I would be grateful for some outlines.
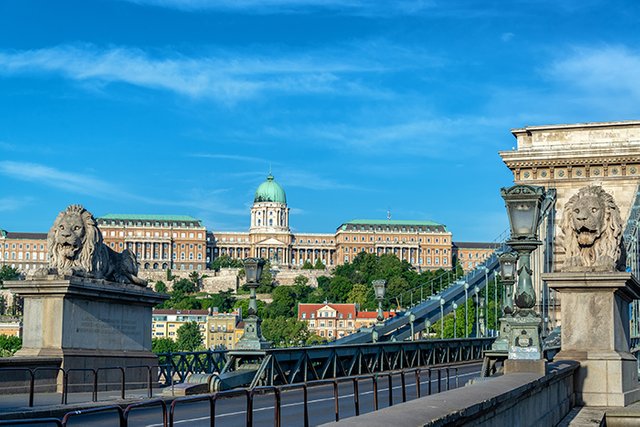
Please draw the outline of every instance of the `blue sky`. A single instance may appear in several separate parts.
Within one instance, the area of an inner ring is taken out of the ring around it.
[[[394,219],[432,220],[446,224],[458,241],[491,241],[508,226],[499,188],[511,184],[513,179],[496,152],[516,146],[509,129],[528,125],[638,119],[640,113],[640,1],[559,0],[460,1],[431,0],[375,1],[353,0],[171,0],[55,1],[5,0],[0,3],[0,228],[15,231],[46,231],[59,211],[70,203],[81,203],[97,216],[109,213],[180,214],[201,218],[210,230],[247,230],[253,193],[270,169],[287,193],[294,231],[332,232],[343,222],[357,218],[384,219],[389,208]]]

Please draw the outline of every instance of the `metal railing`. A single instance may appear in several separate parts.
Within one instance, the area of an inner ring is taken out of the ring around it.
[[[177,383],[184,382],[189,374],[196,373],[208,373],[221,372],[227,361],[227,350],[205,350],[207,351],[167,353],[158,353],[158,363],[160,367],[160,373],[159,378],[161,383],[165,386]]]
[[[455,366],[446,366],[406,369],[323,380],[310,381],[305,383],[276,386],[262,386],[246,389],[238,389],[197,396],[176,398],[168,405],[160,399],[131,404],[125,408],[115,405],[77,410],[69,412],[61,419],[51,418],[8,420],[0,420],[0,426],[35,425],[52,424],[61,427],[65,427],[72,422],[90,426],[90,418],[98,414],[112,414],[115,420],[112,424],[121,427],[137,426],[140,421],[129,422],[132,414],[142,410],[158,408],[158,413],[162,418],[162,427],[172,427],[182,421],[177,417],[177,408],[196,403],[208,403],[209,426],[215,426],[217,402],[221,400],[241,396],[245,398],[245,409],[244,420],[247,427],[254,427],[254,401],[257,396],[273,395],[273,426],[281,427],[283,410],[282,399],[283,392],[302,389],[303,421],[305,427],[310,426],[309,390],[331,385],[333,402],[333,419],[338,422],[341,418],[341,406],[339,401],[350,396],[340,396],[339,389],[340,384],[350,384],[353,396],[352,400],[353,412],[356,416],[360,415],[362,409],[360,388],[361,384],[370,382],[372,386],[373,411],[377,411],[381,406],[381,382],[386,383],[387,406],[393,406],[396,402],[394,398],[394,388],[400,388],[400,402],[411,400],[407,392],[411,387],[415,387],[415,398],[447,391],[460,386],[460,377],[459,368],[466,366],[462,364]],[[413,376],[415,384],[407,384],[407,376]]]
[[[147,397],[151,398],[153,394],[153,387],[159,385],[155,378],[162,369],[160,365],[141,365],[137,366],[117,367],[107,367],[94,369],[86,368],[81,369],[77,368],[68,369],[47,367],[43,368],[0,368],[0,373],[5,372],[24,372],[23,385],[13,386],[19,390],[27,390],[28,407],[33,407],[38,390],[37,380],[39,372],[57,370],[56,377],[60,377],[62,387],[60,392],[60,404],[68,404],[68,398],[72,387],[81,388],[91,393],[91,402],[97,402],[99,390],[106,390],[108,386],[117,386],[121,399],[125,399],[127,384],[142,384],[138,382],[127,382],[127,371],[134,369],[143,369],[147,371],[146,380],[140,390],[146,389]],[[120,371],[119,383],[100,381],[100,372]],[[47,383],[39,386],[40,388],[55,389],[57,386],[58,378],[50,378]],[[82,373],[84,377],[89,376],[88,381],[73,382],[73,373]],[[16,379],[14,383],[19,383],[20,379]]]

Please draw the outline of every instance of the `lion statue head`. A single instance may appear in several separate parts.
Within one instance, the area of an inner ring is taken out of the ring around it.
[[[565,261],[560,271],[624,271],[625,265],[624,248],[622,244],[623,224],[619,210],[612,196],[599,186],[589,186],[581,189],[569,199],[565,206],[560,226],[564,234]]]
[[[50,255],[49,268],[57,268],[59,272],[71,272],[75,270],[83,270],[88,273],[95,270],[97,260],[95,258],[96,248],[102,244],[102,236],[91,213],[79,205],[70,205],[58,215],[48,234],[47,241]]]
[[[92,214],[80,205],[70,205],[58,215],[48,234],[47,241],[50,259],[48,268],[37,274],[73,275],[106,280],[121,283],[130,283],[146,287],[147,282],[137,277],[138,267],[135,255],[127,249],[120,253],[114,251],[103,243],[103,237]]]

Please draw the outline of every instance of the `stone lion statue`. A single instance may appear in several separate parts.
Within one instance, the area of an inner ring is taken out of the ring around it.
[[[589,186],[581,189],[569,199],[564,209],[560,226],[564,234],[565,259],[560,271],[574,272],[579,271],[624,271],[626,259],[624,248],[622,243],[623,231],[623,224],[619,210],[612,196],[599,186]]]
[[[49,232],[47,238],[48,250],[50,258],[46,274],[67,274],[88,277],[122,283],[130,283],[145,287],[148,282],[137,277],[138,267],[135,255],[127,249],[120,253],[114,251],[103,243],[103,237],[92,214],[80,205],[71,205],[59,214]]]

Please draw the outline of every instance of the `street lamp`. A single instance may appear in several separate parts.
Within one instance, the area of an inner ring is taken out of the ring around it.
[[[469,337],[468,322],[468,290],[470,286],[469,283],[465,282],[464,284],[465,296],[465,337],[467,338]]]
[[[444,311],[445,299],[441,297],[440,300],[441,321],[441,339],[445,338],[444,337]]]
[[[510,224],[511,236],[506,243],[518,253],[517,284],[514,295],[515,306],[513,312],[513,317],[510,321],[511,331],[509,355],[509,359],[531,359],[538,360],[542,359],[542,354],[540,342],[540,316],[535,313],[536,297],[533,287],[530,262],[531,253],[543,242],[538,240],[538,226],[542,203],[545,197],[545,191],[543,187],[526,185],[517,185],[501,189],[501,194],[505,202]]]
[[[517,254],[511,251],[509,252],[504,252],[499,255],[500,270],[501,280],[506,291],[506,301],[504,301],[504,313],[509,314],[513,313],[513,299],[512,286],[515,281]]]
[[[452,304],[453,315],[454,317],[454,338],[457,338],[457,314],[456,309],[457,311],[458,306],[454,301]]]
[[[426,320],[425,322],[425,326],[426,338],[428,339],[430,336],[431,325],[431,321],[430,320]]]
[[[501,193],[508,211],[511,233],[510,240],[506,243],[519,253],[518,281],[515,296],[516,311],[525,311],[531,314],[536,302],[536,298],[532,282],[530,263],[530,255],[541,243],[537,238],[538,225],[541,205],[544,198],[544,188],[539,186],[518,185],[508,188],[502,188]]]
[[[244,333],[236,345],[236,349],[243,350],[262,350],[270,347],[270,343],[265,340],[261,332],[261,320],[257,315],[256,287],[258,287],[265,261],[259,258],[248,258],[244,260],[245,276],[247,281],[246,285],[250,290],[250,295],[248,312],[248,316],[244,320]]]
[[[384,321],[384,317],[382,309],[382,302],[384,298],[386,289],[386,280],[382,279],[374,280],[373,279],[372,283],[375,293],[375,297],[378,302],[378,306],[377,321],[378,324],[382,324]]]
[[[414,341],[415,339],[414,325],[415,319],[416,318],[414,313],[413,312],[409,312],[409,319],[411,334],[411,341]]]
[[[482,336],[480,333],[480,289],[477,285],[473,290],[475,291],[475,299],[474,297],[476,304],[476,337],[478,337]]]

